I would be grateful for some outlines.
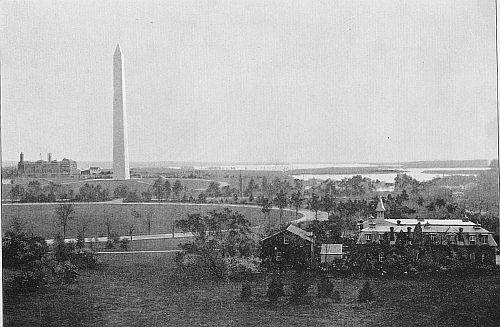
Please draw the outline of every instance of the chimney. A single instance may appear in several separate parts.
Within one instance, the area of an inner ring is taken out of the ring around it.
[[[20,163],[23,163],[24,161],[24,155],[21,151],[20,156]]]
[[[48,153],[47,156],[47,161],[50,162],[52,161],[52,158],[51,153]]]

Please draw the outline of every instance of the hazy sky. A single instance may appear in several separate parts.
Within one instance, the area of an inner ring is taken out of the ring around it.
[[[112,161],[112,57],[118,41],[124,54],[130,161],[288,161],[357,162],[492,158],[497,154],[495,35],[495,0],[485,1],[416,1],[234,1],[100,1],[1,1],[2,155],[4,160],[16,160],[22,150],[27,160],[38,159],[40,153],[52,152],[54,158],[68,157],[77,160]]]

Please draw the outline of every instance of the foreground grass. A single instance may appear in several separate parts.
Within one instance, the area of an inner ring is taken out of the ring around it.
[[[341,292],[342,300],[339,304],[315,300],[312,304],[296,306],[289,305],[285,298],[276,304],[269,304],[265,298],[268,280],[264,277],[251,281],[254,302],[244,303],[239,301],[241,282],[196,282],[183,283],[173,276],[173,254],[108,254],[100,256],[106,265],[99,270],[82,272],[76,284],[64,287],[51,286],[33,293],[25,294],[4,293],[4,325],[9,326],[167,326],[192,326],[196,325],[215,326],[349,326],[403,325],[408,326],[497,326],[500,322],[500,276],[494,276],[454,279],[396,280],[370,280],[377,301],[367,304],[360,304],[356,302],[357,293],[365,279],[332,279],[336,289]],[[285,280],[285,293],[290,294],[290,285]],[[310,289],[310,295],[314,296],[316,289],[314,285]]]

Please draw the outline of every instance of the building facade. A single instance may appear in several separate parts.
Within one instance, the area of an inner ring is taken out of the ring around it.
[[[18,164],[18,169],[17,174],[21,177],[47,178],[66,177],[79,177],[80,171],[78,170],[76,161],[69,159],[64,158],[62,161],[52,160],[50,152],[47,157],[47,161],[41,160],[33,162],[24,160],[24,155],[22,152],[20,155],[20,160]]]
[[[293,225],[290,225],[287,229],[280,231],[261,240],[261,254],[263,266],[270,268],[289,269],[302,269],[309,266],[315,260],[314,249],[314,240],[311,233]]]
[[[377,218],[371,217],[360,225],[360,231],[357,241],[357,245],[381,245],[380,249],[386,249],[380,253],[374,253],[379,256],[379,261],[383,261],[387,251],[391,251],[391,247],[404,246],[411,246],[416,257],[424,253],[433,255],[431,260],[439,260],[443,257],[468,260],[472,263],[495,264],[495,255],[497,244],[493,237],[493,233],[483,228],[478,224],[467,220],[429,219],[384,219],[385,208],[380,198],[377,208]]]

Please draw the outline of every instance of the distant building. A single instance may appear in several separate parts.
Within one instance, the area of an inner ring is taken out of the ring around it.
[[[24,155],[22,152],[20,155],[20,160],[18,164],[18,170],[17,174],[21,177],[32,177],[39,178],[44,177],[48,178],[63,177],[79,177],[80,171],[78,170],[76,161],[69,159],[64,158],[62,161],[52,160],[50,152],[47,156],[47,161],[39,160],[34,162],[26,161],[24,159]]]

